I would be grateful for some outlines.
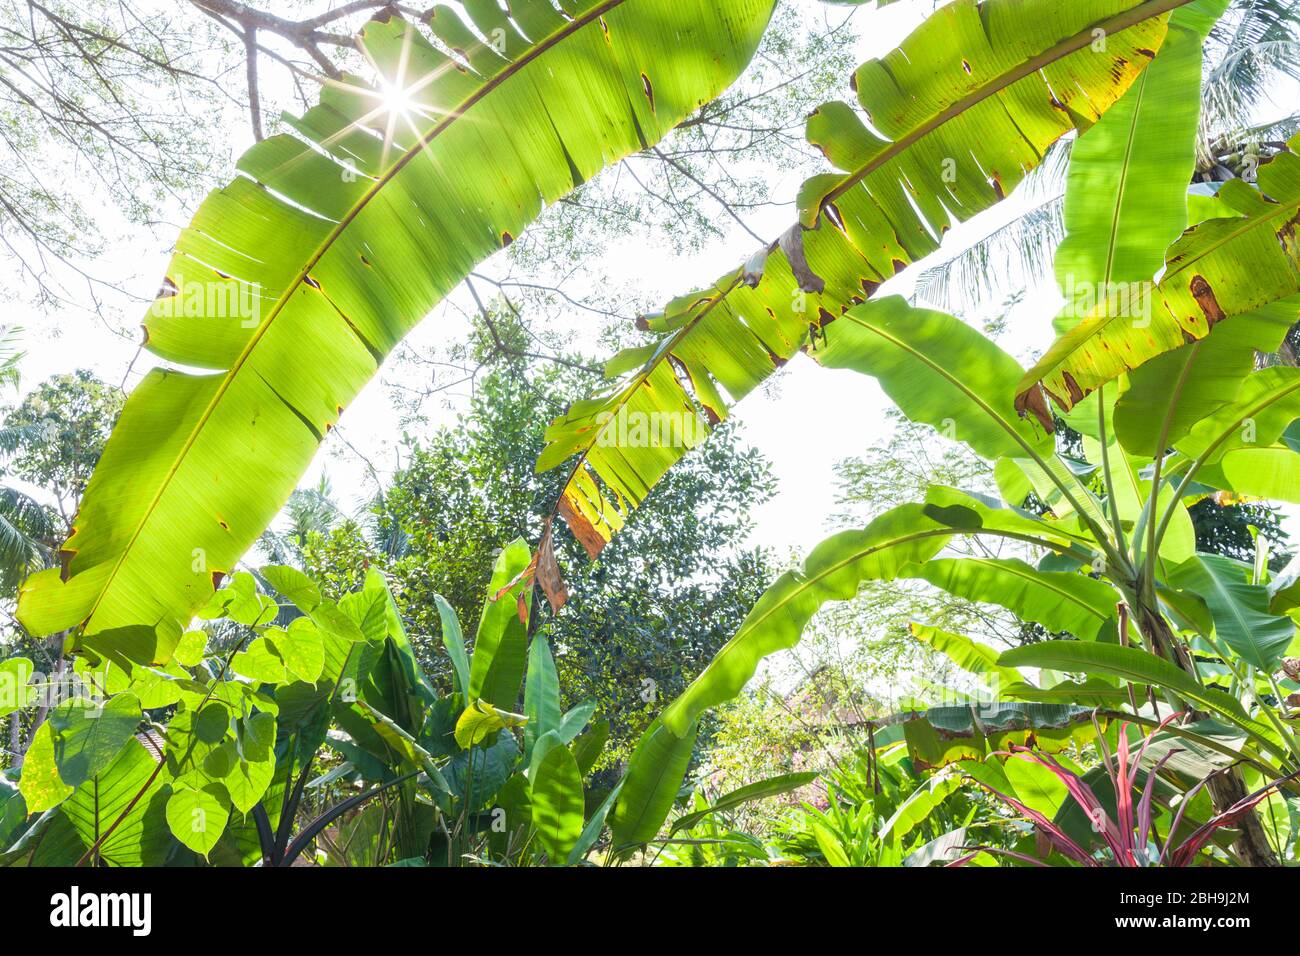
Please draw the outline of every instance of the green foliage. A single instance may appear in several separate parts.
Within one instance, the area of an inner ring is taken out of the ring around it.
[[[773,483],[766,462],[726,428],[653,492],[622,539],[590,567],[579,544],[563,530],[556,537],[557,553],[568,578],[570,599],[561,615],[541,617],[540,631],[553,649],[566,707],[591,699],[611,723],[610,760],[626,756],[663,701],[680,692],[719,649],[755,598],[770,567],[765,556],[742,545],[751,528],[750,512],[770,496]],[[447,660],[438,649],[447,638],[446,617],[433,595],[441,595],[460,620],[477,620],[490,584],[487,573],[499,545],[516,537],[537,541],[560,480],[555,474],[535,475],[533,465],[547,420],[583,387],[586,377],[571,369],[510,361],[483,376],[467,414],[453,427],[442,429],[409,450],[407,461],[373,507],[374,533],[351,524],[310,540],[305,550],[306,569],[333,593],[355,586],[364,565],[382,567],[391,580],[421,661],[441,687],[450,687]],[[518,709],[517,702],[495,701],[507,710]]]

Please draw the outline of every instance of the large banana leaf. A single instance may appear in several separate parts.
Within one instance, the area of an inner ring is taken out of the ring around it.
[[[1105,583],[1077,572],[1039,571],[1019,559],[953,558],[933,560],[904,572],[903,576],[925,580],[955,596],[978,603],[996,604],[1011,611],[1021,620],[1037,623],[1054,633],[1067,632],[1082,640],[1094,640],[1114,633],[1113,624],[1119,595]]]
[[[278,135],[256,145],[239,160],[240,178],[209,196],[180,238],[162,294],[145,321],[147,347],[166,360],[219,371],[209,376],[157,369],[133,392],[92,480],[63,555],[64,568],[35,576],[22,591],[20,617],[38,635],[82,625],[89,634],[140,622],[183,621],[212,595],[216,576],[229,572],[284,503],[327,432],[395,344],[483,258],[512,241],[543,208],[618,158],[654,142],[736,78],[756,48],[774,0],[563,0],[564,15],[547,0],[515,0],[508,19],[492,4],[469,4],[479,37],[450,7],[439,6],[429,25],[452,58],[390,12],[367,25],[358,42],[381,80],[375,87],[354,79],[325,86],[320,104],[289,123],[301,136]]]
[[[1090,310],[1087,300],[1119,283],[1141,283],[1147,288],[1164,263],[1164,251],[1188,227],[1187,188],[1195,166],[1204,38],[1226,8],[1229,0],[1198,0],[1171,15],[1168,37],[1155,62],[1072,150],[1064,210],[1066,234],[1055,256],[1056,277],[1067,299],[1067,308],[1056,321],[1058,331],[1065,332]]]
[[[915,639],[941,653],[962,669],[992,682],[993,689],[1020,683],[1022,679],[1019,673],[1013,669],[1000,667],[997,663],[999,652],[988,645],[975,641],[967,636],[950,632],[928,625],[912,622],[909,626],[910,633]]]
[[[1174,447],[1184,455],[1212,465],[1237,450],[1273,446],[1300,415],[1300,369],[1280,366],[1265,369],[1249,376],[1243,381],[1236,399],[1198,423]]]
[[[1208,688],[1173,663],[1138,648],[1107,644],[1072,641],[1050,641],[1016,648],[1005,653],[999,659],[999,665],[1010,667],[1038,667],[1061,671],[1118,677],[1135,684],[1145,684],[1170,690],[1181,697],[1223,717],[1252,736],[1263,748],[1286,759],[1288,755],[1284,747],[1273,740],[1273,732],[1250,717],[1235,697],[1215,688]]]
[[[1165,270],[1150,304],[1150,314],[1136,321],[1121,295],[1063,335],[1025,377],[1019,390],[1022,404],[1041,383],[1061,409],[1069,409],[1101,385],[1159,355],[1206,336],[1217,323],[1251,312],[1300,291],[1300,158],[1300,135],[1288,142],[1288,148],[1259,169],[1258,188],[1237,179],[1223,185],[1218,196],[1235,214],[1191,226],[1168,250]]]
[[[799,350],[810,333],[834,320],[912,262],[935,251],[945,230],[998,202],[1040,161],[1049,146],[1067,133],[1088,128],[1124,93],[1161,48],[1170,12],[1191,0],[1096,0],[1062,3],[1052,0],[959,0],[940,9],[887,58],[865,62],[854,77],[859,103],[876,132],[870,131],[853,106],[840,102],[824,105],[809,119],[808,137],[842,171],[813,178],[801,191],[802,223],[708,288],[675,300],[645,325],[664,336],[655,344],[623,352],[606,369],[613,382],[603,394],[576,404],[550,428],[539,471],[578,457],[557,507],[593,558],[671,466],[701,439],[703,428],[727,416],[727,400],[741,400]],[[657,416],[684,423],[691,439],[632,445],[619,439],[628,417]]]
[[[1270,598],[1268,587],[1250,582],[1246,565],[1218,555],[1197,555],[1178,567],[1171,580],[1174,586],[1197,594],[1204,598],[1213,617],[1215,634],[1248,664],[1265,672],[1272,672],[1286,653],[1296,633],[1296,623],[1289,617],[1269,614]]]
[[[694,748],[697,726],[693,722],[676,734],[657,719],[646,730],[630,758],[609,818],[614,850],[646,843],[655,837],[668,817],[681,786]]]
[[[1014,385],[1024,372],[1014,359],[973,328],[951,315],[912,307],[901,297],[893,296],[856,306],[825,329],[824,338],[811,352],[819,364],[829,368],[854,370],[877,378],[886,394],[910,420],[934,426],[949,438],[961,441],[982,457],[993,461],[1004,456],[1048,458],[1054,451],[1053,437],[1035,422],[1022,419],[1013,406]]]

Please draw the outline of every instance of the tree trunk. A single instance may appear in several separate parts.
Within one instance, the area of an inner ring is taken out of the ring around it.
[[[1194,661],[1185,647],[1160,614],[1142,606],[1138,615],[1138,626],[1151,651],[1172,661],[1199,681]],[[1252,811],[1237,824],[1242,834],[1234,844],[1234,849],[1245,864],[1252,867],[1277,867],[1282,866],[1269,841],[1257,814]],[[1225,812],[1249,796],[1241,772],[1234,767],[1212,778],[1206,786],[1217,814]],[[1193,710],[1188,715],[1193,720],[1205,719],[1206,714]]]
[[[23,738],[21,724],[21,716],[17,711],[10,715],[9,742],[9,751],[11,755],[11,768],[16,769],[21,769],[24,758],[24,752],[22,748]]]

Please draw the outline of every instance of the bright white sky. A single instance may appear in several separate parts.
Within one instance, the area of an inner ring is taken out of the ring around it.
[[[780,486],[778,497],[759,511],[754,541],[784,552],[806,551],[827,535],[829,515],[835,510],[835,462],[858,453],[883,436],[885,400],[873,380],[851,373],[823,370],[801,356],[789,365],[772,386],[744,401],[736,411],[745,439],[769,457]],[[121,381],[135,358],[128,380],[133,385],[152,362],[148,352],[136,357],[137,337],[129,342],[113,332],[108,323],[75,311],[46,316],[31,310],[11,318],[28,330],[22,344],[28,353],[22,367],[24,387],[30,387],[53,373],[88,367],[109,382]],[[750,256],[756,243],[737,228],[726,242],[719,242],[703,253],[684,253],[665,239],[638,236],[610,249],[599,266],[611,276],[651,292],[659,302],[706,284]],[[390,386],[410,370],[394,371],[391,362],[341,418],[341,435],[384,473],[397,463],[398,416],[390,400]],[[151,298],[163,274],[171,241],[190,211],[177,211],[174,223],[160,226],[155,232],[140,229],[93,267],[97,274],[114,276],[139,296]],[[1022,359],[1050,343],[1050,321],[1063,303],[1054,285],[1031,289],[1015,312],[1002,344]],[[860,60],[887,52],[914,28],[931,4],[917,2],[857,12]],[[309,486],[324,470],[344,507],[360,508],[372,491],[364,465],[334,437],[328,441],[303,483]],[[948,234],[944,257],[1016,215],[1025,205],[1014,196],[999,207]],[[464,334],[464,324],[439,310],[412,335],[415,342],[431,343]],[[748,220],[758,234],[774,237],[790,223],[791,209],[767,209]],[[247,145],[248,133],[242,124],[230,130],[232,160]],[[774,198],[791,202],[800,181],[798,176],[781,183]],[[124,308],[122,326],[130,325],[133,318]],[[455,414],[455,407],[440,412],[447,421]],[[821,6],[814,0],[799,0],[811,9]],[[892,291],[910,293],[910,282]]]

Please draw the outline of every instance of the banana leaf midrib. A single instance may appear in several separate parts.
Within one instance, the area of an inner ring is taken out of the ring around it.
[[[222,372],[222,381],[169,466],[167,473],[136,525],[129,540],[114,563],[84,620],[91,620],[110,591],[110,587],[154,514],[160,501],[233,381],[292,295],[310,278],[310,272],[367,205],[402,169],[471,109],[504,83],[567,37],[591,24],[628,0],[606,0],[598,6],[569,22],[554,33],[530,47],[526,53],[490,78],[422,136],[415,144],[393,163],[357,201],[329,232],[276,302],[229,368]],[[358,334],[358,340],[373,354],[373,346]],[[357,334],[349,321],[347,326]]]
[[[919,532],[913,532],[886,540],[855,551],[850,555],[810,576],[805,576],[795,589],[756,618],[746,618],[741,627],[714,656],[713,660],[701,675],[676,699],[665,709],[661,717],[665,721],[664,727],[673,733],[667,722],[673,714],[680,711],[681,702],[727,653],[732,647],[742,644],[751,633],[759,629],[772,616],[830,576],[872,555],[903,545],[935,537],[954,537],[959,533],[950,528],[934,528]]]
[[[852,173],[821,200],[822,208],[831,204],[871,174],[937,129],[1005,89],[1060,60],[1089,46],[1096,38],[1095,31],[1100,30],[1106,35],[1115,34],[1190,3],[1195,0],[1151,0],[1085,29],[994,80],[955,103],[907,135],[890,143],[882,153]]]
[[[1145,95],[1150,71],[1145,69],[1138,80],[1134,106],[1125,143],[1125,151],[1112,216],[1111,226],[1107,240],[1107,254],[1102,289],[1109,289],[1114,275],[1115,259],[1119,246],[1120,224],[1125,207],[1125,200],[1132,170],[1133,158],[1142,110],[1141,103]]]

